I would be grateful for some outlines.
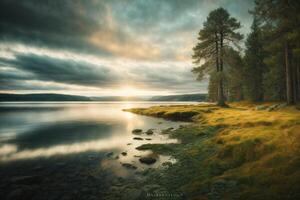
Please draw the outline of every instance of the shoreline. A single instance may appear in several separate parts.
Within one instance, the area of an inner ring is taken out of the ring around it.
[[[138,150],[150,150],[159,154],[173,156],[178,162],[165,168],[147,174],[147,182],[160,185],[166,191],[184,195],[177,199],[271,199],[298,198],[300,189],[300,171],[299,167],[300,161],[300,132],[300,113],[298,107],[288,107],[282,104],[269,103],[260,105],[256,105],[244,103],[232,103],[229,108],[220,108],[212,104],[157,106],[146,108],[127,109],[123,111],[144,115],[178,121],[183,120],[193,122],[189,125],[164,132],[172,138],[180,139],[181,144],[146,144],[138,147]]]

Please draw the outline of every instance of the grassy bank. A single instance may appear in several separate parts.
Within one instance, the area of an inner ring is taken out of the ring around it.
[[[300,112],[298,107],[275,106],[271,104],[257,105],[242,103],[240,104],[231,104],[229,108],[219,108],[213,105],[190,105],[168,106],[157,106],[149,108],[134,109],[126,110],[135,113],[175,120],[194,121],[191,125],[174,130],[165,131],[171,136],[181,140],[180,144],[149,144],[138,147],[141,150],[150,149],[158,153],[174,155],[178,162],[158,172],[154,172],[149,175],[149,183],[159,184],[170,192],[184,194],[183,198],[194,199],[300,199]]]

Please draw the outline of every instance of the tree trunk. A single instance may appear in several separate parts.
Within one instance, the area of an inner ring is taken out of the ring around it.
[[[297,101],[298,92],[297,91],[297,69],[296,62],[292,62],[291,68],[292,70],[292,80],[293,96],[293,102],[296,103]],[[293,55],[291,52],[291,58],[289,59],[293,60]]]
[[[297,92],[298,96],[297,97],[297,101],[300,101],[300,68],[299,59],[297,59],[296,67],[297,79],[296,77],[297,83]]]
[[[218,36],[216,32],[215,34],[215,41],[216,55],[216,65],[217,73],[219,70],[219,49],[218,40]]]
[[[285,59],[286,77],[286,91],[287,99],[286,97],[287,102],[289,105],[294,104],[293,89],[293,84],[291,68],[290,55],[289,45],[288,42],[285,42]]]
[[[219,74],[218,72],[219,77],[217,78],[219,78],[218,91],[218,105],[223,107],[226,106],[224,95],[223,80],[223,33],[220,33],[220,61]]]

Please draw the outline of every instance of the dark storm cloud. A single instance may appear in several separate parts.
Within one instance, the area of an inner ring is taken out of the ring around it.
[[[94,1],[89,1],[85,4],[83,0],[76,0],[72,1],[68,0],[25,0],[0,0],[0,27],[1,39],[4,41],[15,41],[22,42],[27,44],[43,46],[55,48],[67,48],[84,51],[91,50],[96,50],[96,48],[92,46],[88,46],[85,38],[92,32],[96,30],[101,24],[97,18],[102,19],[105,14],[105,8],[98,3],[94,10]],[[98,13],[96,15],[92,15],[94,11]],[[97,49],[98,52],[104,52],[100,49]]]
[[[0,63],[13,67],[19,70],[18,74],[21,78],[29,80],[40,80],[57,82],[62,83],[74,84],[91,86],[96,85],[105,85],[120,78],[116,75],[111,73],[109,68],[100,66],[96,66],[90,63],[74,61],[75,60],[58,59],[50,57],[31,54],[21,55],[16,55],[16,59],[0,59]],[[5,77],[13,76],[14,74],[8,75]],[[29,74],[27,76],[24,74]]]
[[[192,65],[190,60],[192,48],[197,38],[197,34],[210,11],[222,6],[241,22],[243,26],[241,30],[244,34],[248,32],[252,19],[248,12],[253,6],[253,0],[87,0],[0,0],[0,89],[7,90],[32,90],[36,89],[45,90],[59,90],[64,88],[60,84],[66,84],[100,88],[117,87],[126,82],[139,86],[146,86],[153,89],[168,89],[175,92],[182,91],[190,92],[196,89],[206,87],[207,83],[195,83],[195,78],[191,72]],[[18,48],[19,44],[37,49],[44,49],[48,52],[62,51],[62,54],[72,53],[76,55],[92,55],[104,60],[111,59],[111,63],[103,62],[94,63],[72,58],[57,58],[52,55],[41,55],[24,48]],[[60,83],[55,85],[32,84],[32,81]],[[6,51],[14,56],[5,57],[5,48],[10,49]],[[124,59],[124,62],[112,62],[119,59]],[[186,65],[190,66],[182,69],[181,65]],[[148,61],[153,63],[144,65]],[[6,47],[1,49],[1,44]]]

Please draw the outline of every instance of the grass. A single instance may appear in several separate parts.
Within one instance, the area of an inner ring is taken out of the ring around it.
[[[179,161],[163,171],[164,176],[160,177],[162,173],[154,172],[149,177],[149,182],[159,183],[171,191],[183,192],[187,199],[300,199],[300,114],[299,107],[285,107],[271,112],[264,110],[257,111],[254,104],[246,103],[232,103],[229,108],[220,108],[213,105],[190,105],[168,106],[157,106],[145,109],[132,109],[128,111],[140,114],[178,120],[184,116],[188,116],[185,121],[193,121],[192,125],[169,132],[170,136],[181,140],[181,144],[166,144],[160,145],[148,144],[137,148],[141,150],[151,149],[155,152],[163,154],[171,154]],[[270,106],[272,104],[268,103],[264,105]]]

